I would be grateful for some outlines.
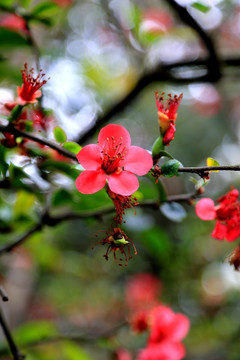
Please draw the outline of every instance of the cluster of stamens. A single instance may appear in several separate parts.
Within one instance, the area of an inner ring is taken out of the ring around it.
[[[120,228],[113,228],[113,232],[105,232],[108,236],[103,239],[96,244],[101,244],[103,245],[108,244],[107,250],[105,254],[103,255],[106,260],[110,259],[109,258],[109,253],[113,252],[115,262],[120,266],[124,265],[123,264],[123,261],[125,261],[125,266],[129,265],[128,264],[128,260],[132,259],[131,250],[129,245],[131,242],[131,246],[132,244],[134,250],[134,254],[137,255],[137,251],[135,246],[134,244]],[[124,256],[117,259],[116,252],[118,251]],[[125,250],[125,245],[127,248],[128,256]]]
[[[102,151],[101,150],[102,155],[101,159],[103,160],[102,164],[102,168],[106,174],[111,174],[115,172],[121,172],[122,169],[119,166],[120,161],[123,160],[127,152],[126,151],[125,146],[122,145],[122,141],[117,144],[116,143],[113,136],[112,135],[111,139],[107,138],[108,144],[104,147]]]
[[[23,82],[23,87],[22,91],[24,92],[24,95],[32,96],[35,92],[41,88],[47,81],[48,80],[42,78],[47,74],[43,73],[43,71],[41,68],[36,78],[33,77],[34,71],[34,70],[32,67],[29,71],[27,63],[24,64],[24,68],[25,69],[21,70]]]
[[[164,96],[165,94],[164,92],[159,96],[158,92],[155,92],[155,95],[157,107],[159,111],[167,115],[170,120],[175,120],[176,116],[176,112],[179,106],[183,96],[183,94],[171,96],[173,95],[170,93],[166,96],[168,96],[168,98],[165,103],[165,105],[163,104],[164,100]]]

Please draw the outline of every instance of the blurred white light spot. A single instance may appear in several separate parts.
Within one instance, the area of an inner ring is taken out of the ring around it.
[[[223,16],[221,11],[219,8],[215,7],[211,7],[211,8],[208,12],[204,13],[192,7],[190,7],[189,10],[190,13],[195,19],[203,28],[207,30],[211,30],[217,27],[221,24]]]

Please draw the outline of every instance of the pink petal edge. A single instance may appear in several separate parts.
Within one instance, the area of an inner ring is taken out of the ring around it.
[[[131,146],[128,150],[127,154],[124,159],[121,163],[124,167],[124,169],[133,173],[140,176],[144,175],[152,168],[153,164],[153,162],[152,157],[148,151],[140,147],[136,146]]]
[[[125,146],[127,146],[127,147],[131,145],[131,138],[129,132],[123,126],[115,124],[109,124],[101,129],[98,136],[98,143],[103,149],[107,144],[108,140],[106,139],[112,139],[112,137],[113,137],[117,144],[121,143]]]

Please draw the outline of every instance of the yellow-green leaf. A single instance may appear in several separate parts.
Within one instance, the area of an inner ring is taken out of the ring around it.
[[[219,165],[218,161],[210,157],[208,157],[207,160],[207,166],[211,167],[214,166],[219,166]],[[219,172],[219,170],[211,170],[211,172]]]

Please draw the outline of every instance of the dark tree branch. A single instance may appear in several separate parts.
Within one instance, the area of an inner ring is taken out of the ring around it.
[[[3,245],[0,249],[0,255],[11,251],[15,248],[19,246],[31,235],[38,231],[42,228],[42,224],[37,224],[29,230],[24,234],[22,235],[16,240],[6,245]]]
[[[19,350],[14,341],[11,333],[7,325],[3,315],[1,311],[0,312],[0,324],[2,328],[4,334],[8,344],[14,360],[23,360],[25,357]]]
[[[12,123],[7,124],[9,125],[3,126],[5,125],[0,125],[0,131],[3,132],[9,133],[15,136],[16,137],[22,137],[27,138],[43,145],[45,145],[57,151],[61,154],[65,156],[74,160],[77,160],[75,155],[67,150],[56,144],[46,139],[37,137],[37,136],[31,134],[24,131],[19,130],[14,127]]]
[[[240,171],[240,165],[235,165],[233,166],[212,166],[194,167],[180,167],[178,170],[179,173],[183,172],[188,173],[195,173],[202,177],[207,176],[210,174],[208,173],[215,170],[222,171]]]
[[[7,302],[8,301],[8,297],[5,292],[3,288],[0,286],[0,295],[2,299],[3,302]]]

